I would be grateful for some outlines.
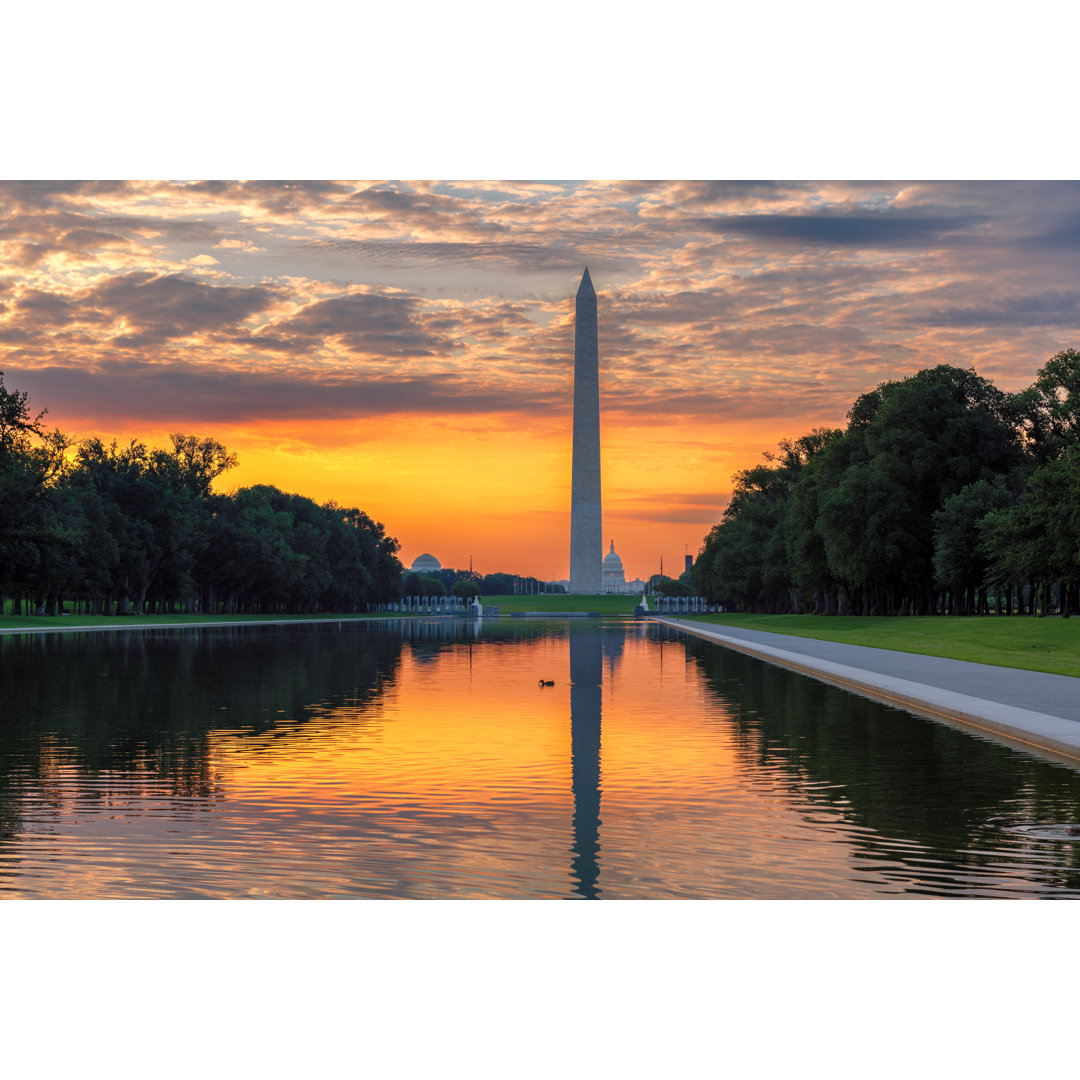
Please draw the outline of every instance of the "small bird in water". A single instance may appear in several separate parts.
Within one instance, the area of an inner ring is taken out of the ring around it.
[[[1071,837],[1080,837],[1080,826],[1073,825],[1068,827],[1066,834]]]
[[[554,685],[554,680],[546,680],[540,679],[538,685],[541,687]]]

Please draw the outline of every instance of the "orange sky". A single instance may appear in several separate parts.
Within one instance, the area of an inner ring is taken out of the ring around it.
[[[630,577],[679,570],[720,515],[736,471],[753,465],[781,439],[842,422],[852,399],[881,382],[942,362],[973,368],[1009,391],[1029,385],[1046,359],[1080,339],[1080,188],[1073,183],[379,182],[6,182],[0,185],[0,367],[9,389],[24,390],[63,432],[166,445],[170,431],[215,437],[240,456],[219,487],[262,483],[364,509],[400,540],[404,565],[428,551],[445,565],[561,578],[568,575],[573,296],[586,264],[598,292],[605,550],[612,539]]]

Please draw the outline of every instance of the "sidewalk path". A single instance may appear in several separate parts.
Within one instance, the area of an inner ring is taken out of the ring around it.
[[[1064,756],[1074,763],[1080,761],[1080,678],[947,659],[698,622],[691,619],[653,616],[654,621],[886,702],[958,722],[1056,756]]]

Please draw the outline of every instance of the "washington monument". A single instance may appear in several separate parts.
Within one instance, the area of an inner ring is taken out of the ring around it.
[[[602,536],[599,407],[597,300],[589,273],[586,267],[576,297],[571,518],[570,594],[601,594],[603,546]]]

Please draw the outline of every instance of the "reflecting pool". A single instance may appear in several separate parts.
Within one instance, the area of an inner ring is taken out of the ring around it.
[[[1068,836],[1067,825],[1080,822],[1080,773],[650,623],[504,619],[496,621],[402,620],[0,637],[0,896],[11,898],[741,898],[1068,897],[1080,895],[1080,840]]]

